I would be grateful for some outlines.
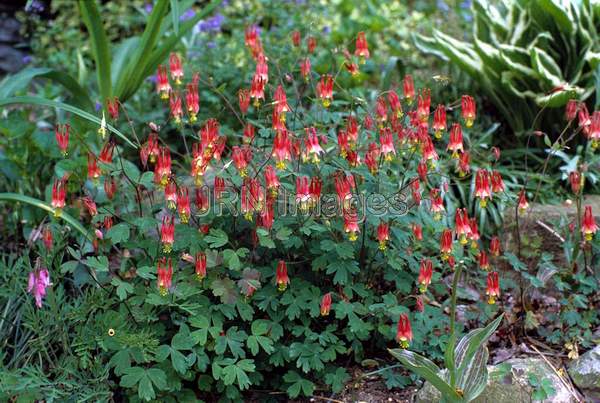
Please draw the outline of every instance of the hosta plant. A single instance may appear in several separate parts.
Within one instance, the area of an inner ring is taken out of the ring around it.
[[[591,103],[600,101],[595,89],[600,82],[600,39],[598,35],[600,28],[600,4],[591,0],[576,1],[511,1],[493,2],[485,0],[476,0],[472,2],[473,24],[472,38],[460,40],[437,30],[429,37],[416,35],[416,44],[421,50],[451,61],[476,81],[514,131],[521,132],[530,128],[541,108],[555,108],[564,106],[569,98],[577,98]],[[542,127],[547,127],[560,122],[553,110],[542,114]]]
[[[370,60],[369,33],[359,33],[347,49],[329,54],[335,68],[319,74],[312,67],[312,56],[319,46],[318,36],[293,32],[283,53],[272,54],[261,28],[252,25],[237,37],[248,47],[241,73],[250,77],[234,99],[215,89],[202,66],[189,65],[181,55],[173,53],[157,67],[155,97],[164,103],[142,132],[133,132],[123,105],[111,102],[106,117],[82,115],[99,124],[93,132],[79,133],[66,121],[57,122],[54,132],[56,152],[55,177],[47,187],[47,202],[13,194],[0,194],[0,200],[34,205],[52,213],[49,221],[31,236],[41,259],[32,268],[27,289],[42,315],[55,293],[85,299],[65,321],[74,321],[65,337],[77,348],[75,364],[82,371],[98,365],[114,391],[148,400],[216,394],[239,400],[247,389],[285,390],[292,397],[312,394],[317,386],[340,392],[349,378],[346,362],[380,354],[395,341],[440,355],[447,343],[454,347],[457,332],[453,313],[450,317],[450,335],[444,330],[448,320],[440,303],[448,296],[443,278],[469,271],[470,281],[488,295],[481,305],[487,318],[494,316],[494,304],[500,293],[498,272],[493,269],[501,253],[497,239],[483,239],[477,226],[486,209],[512,198],[495,166],[501,153],[470,149],[477,132],[477,108],[471,96],[433,105],[429,88],[416,88],[411,76],[371,98],[368,88],[345,89],[339,82],[350,79]],[[468,383],[484,377],[478,364],[486,359],[480,347],[499,324],[499,318],[484,330],[470,333],[449,358],[449,384],[470,396],[477,391]],[[221,98],[224,118],[203,112],[201,89]],[[457,203],[456,188],[470,188],[469,209]],[[484,165],[472,164],[471,153],[479,153]]]

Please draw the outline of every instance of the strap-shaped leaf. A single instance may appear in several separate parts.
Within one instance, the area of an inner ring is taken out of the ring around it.
[[[552,15],[556,22],[561,28],[562,31],[570,34],[574,32],[575,28],[575,22],[570,7],[570,2],[561,2],[554,0],[538,0],[537,3],[542,9]]]
[[[8,201],[25,203],[42,209],[54,214],[55,209],[46,203],[41,200],[19,194],[13,193],[0,193],[0,201]],[[60,218],[67,222],[68,224],[83,235],[89,240],[93,240],[93,238],[89,232],[85,229],[81,223],[71,216],[63,211],[60,215]]]
[[[96,2],[96,0],[79,0],[79,6],[83,21],[90,35],[90,42],[96,66],[98,85],[104,105],[106,104],[106,100],[112,97],[111,69],[109,43]]]
[[[564,82],[563,76],[560,68],[551,56],[545,51],[537,47],[530,48],[531,62],[532,66],[539,75],[540,79],[544,80],[550,83],[553,87],[557,87],[563,84]]]
[[[433,385],[437,390],[441,392],[442,396],[450,402],[454,403],[463,402],[462,398],[451,387],[447,382],[445,382],[439,374],[441,371],[432,361],[414,352],[403,349],[388,349],[389,352],[405,366],[409,369],[422,377]]]
[[[95,116],[72,105],[39,97],[29,96],[24,96],[20,97],[15,97],[4,99],[0,99],[0,107],[13,104],[28,104],[52,107],[62,109],[73,113],[100,126],[101,120]],[[121,132],[109,124],[106,124],[106,128],[125,141],[129,145],[137,149],[137,146],[132,142]]]
[[[473,359],[478,350],[483,347],[484,348],[488,340],[495,331],[503,319],[503,313],[499,317],[482,329],[475,329],[461,339],[456,347],[455,356],[456,364],[458,368],[458,377],[460,378],[469,364]]]
[[[457,387],[463,390],[466,401],[474,400],[484,389],[487,383],[488,374],[487,369],[488,351],[484,344],[477,349],[472,361],[468,362],[464,370],[459,375],[457,379]],[[482,333],[484,329],[476,329],[465,336],[459,343],[455,352],[457,356],[456,366],[460,367],[464,361],[467,347],[471,341]]]
[[[439,31],[435,30],[433,36],[437,41],[440,48],[450,60],[459,66],[471,76],[475,76],[479,75],[482,68],[482,63],[481,59],[471,44],[456,39]]]

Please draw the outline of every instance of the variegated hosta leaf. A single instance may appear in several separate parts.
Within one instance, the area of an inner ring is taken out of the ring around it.
[[[450,403],[461,403],[465,401],[447,382],[442,379],[440,368],[428,359],[416,353],[403,349],[389,349],[388,351],[406,367],[415,373],[419,375],[429,382],[439,391],[440,391],[445,400]]]

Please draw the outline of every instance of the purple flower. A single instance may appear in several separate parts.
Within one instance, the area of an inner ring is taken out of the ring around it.
[[[180,16],[180,21],[185,21],[190,19],[194,17],[195,15],[195,14],[194,10],[190,8],[181,15]]]
[[[329,26],[324,26],[322,30],[324,34],[329,34],[331,31],[331,27]]]
[[[43,3],[38,0],[33,0],[27,4],[24,10],[28,13],[40,13],[44,11],[45,7]]]
[[[32,61],[32,57],[30,55],[27,55],[23,56],[22,60],[23,64],[28,64]]]
[[[146,13],[150,14],[152,12],[153,8],[153,4],[151,3],[146,3],[144,6],[144,11],[145,9]]]
[[[50,279],[48,270],[45,268],[40,268],[42,269],[37,269],[29,273],[28,285],[27,292],[30,292],[34,297],[38,308],[42,308],[42,300],[46,293],[46,289],[50,284]]]
[[[222,14],[219,13],[214,16],[208,19],[199,21],[194,28],[194,33],[207,32],[219,32],[224,22],[225,18]]]
[[[447,12],[451,10],[444,0],[438,0],[437,3],[437,8],[442,12]]]
[[[207,42],[207,47],[210,49],[212,49],[216,47],[216,43],[214,41],[211,41]]]
[[[101,110],[102,108],[102,104],[98,101],[96,101],[95,105],[95,109],[97,112]]]

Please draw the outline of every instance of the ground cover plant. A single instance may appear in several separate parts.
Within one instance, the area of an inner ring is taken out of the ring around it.
[[[596,150],[600,132],[600,114],[581,98],[571,98],[566,105],[560,133],[536,131],[530,135],[549,147],[542,172],[512,172],[492,137],[496,126],[489,123],[475,94],[459,93],[435,78],[424,84],[408,71],[378,69],[377,33],[359,30],[330,38],[327,32],[296,27],[270,29],[268,19],[245,21],[220,42],[222,61],[209,61],[215,53],[197,54],[222,22],[204,19],[204,27],[158,59],[150,80],[132,66],[128,74],[138,74],[132,90],[115,97],[119,79],[103,80],[102,38],[93,2],[82,2],[86,30],[95,33],[94,65],[99,75],[88,97],[99,101],[95,109],[68,99],[5,96],[0,101],[9,120],[1,129],[11,138],[30,136],[45,155],[37,178],[1,193],[0,201],[12,209],[3,221],[19,223],[17,228],[5,229],[6,251],[1,261],[2,291],[0,394],[4,398],[63,400],[231,400],[297,398],[342,393],[353,376],[353,366],[373,366],[389,388],[404,388],[424,377],[450,402],[471,401],[481,394],[487,382],[488,341],[507,349],[512,338],[536,335],[551,345],[587,349],[593,345],[593,329],[597,324],[597,225],[583,193],[596,182]],[[564,264],[540,248],[520,227],[543,189],[550,158],[563,159],[563,181],[575,214],[545,225],[564,243]],[[176,27],[179,2],[158,1],[149,12],[156,32]],[[514,216],[517,246],[504,244],[503,216]],[[556,296],[560,301],[547,312],[532,290]],[[27,122],[41,115],[53,125],[44,131]],[[161,49],[166,40],[152,39],[147,47]]]

